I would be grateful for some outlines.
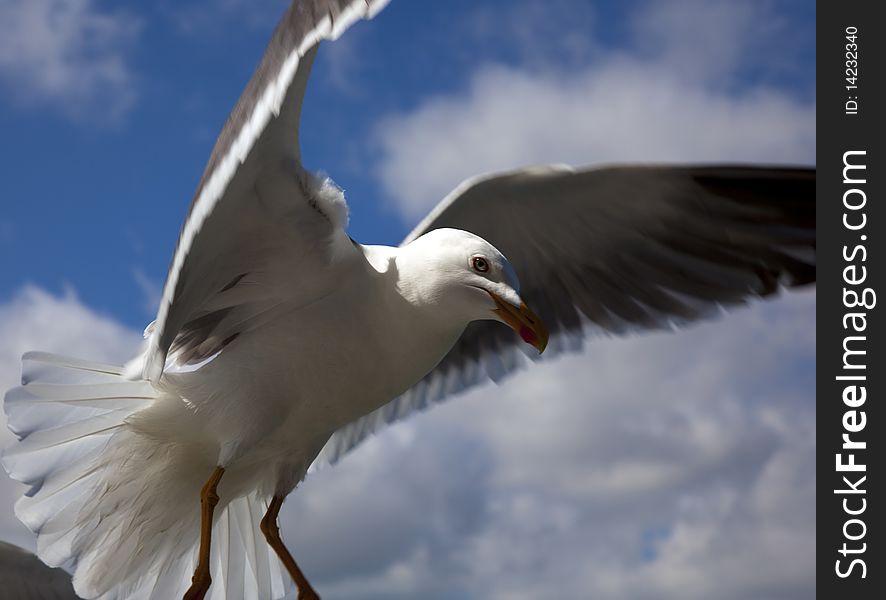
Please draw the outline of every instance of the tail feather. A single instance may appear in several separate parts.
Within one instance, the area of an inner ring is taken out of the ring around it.
[[[9,391],[4,401],[10,427],[20,440],[2,454],[3,465],[12,477],[32,487],[16,504],[16,514],[37,536],[38,555],[47,564],[72,570],[75,589],[82,597],[106,600],[165,600],[180,596],[187,587],[196,564],[199,541],[199,490],[213,467],[212,459],[180,443],[169,443],[138,432],[126,423],[131,414],[165,403],[165,409],[183,403],[145,381],[126,381],[122,368],[42,353],[24,355],[22,385]],[[223,498],[216,511],[211,562],[213,584],[207,597],[212,600],[228,598],[259,600],[284,597],[292,585],[258,528],[269,499],[255,490],[244,497]]]
[[[292,586],[290,579],[282,570],[278,559],[265,541],[257,527],[268,504],[260,500],[256,493],[234,500],[228,505],[226,513],[217,525],[221,525],[217,530],[224,533],[232,542],[213,547],[213,580],[219,582],[218,598],[242,597],[246,600],[261,600],[265,598],[282,598]]]
[[[27,385],[33,382],[74,384],[81,383],[96,383],[104,381],[118,381],[123,371],[122,367],[38,351],[32,351],[24,354],[22,358],[22,385]]]
[[[216,585],[223,585],[226,591],[245,588],[245,570],[242,565],[247,564],[247,557],[244,543],[237,543],[238,536],[233,507],[229,507],[224,517],[219,520],[218,537],[221,545],[228,548],[226,559],[224,563],[219,563],[223,572],[223,578],[216,578]]]

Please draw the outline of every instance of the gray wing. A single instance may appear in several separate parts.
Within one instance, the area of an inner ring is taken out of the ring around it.
[[[321,185],[301,168],[298,138],[298,126],[304,90],[319,41],[335,39],[358,18],[372,18],[389,0],[294,0],[278,25],[260,63],[222,129],[185,220],[164,288],[157,317],[149,329],[150,336],[140,375],[157,382],[171,350],[182,365],[201,361],[219,350],[243,330],[271,317],[272,310],[289,291],[266,286],[275,270],[291,272],[299,264],[286,264],[298,260],[307,274],[329,261],[322,251],[331,237],[342,235],[347,213],[334,194],[318,193]]]
[[[70,575],[61,569],[48,567],[32,554],[16,546],[0,541],[0,590],[2,590],[2,597],[19,600],[74,600],[78,598],[73,589]]]
[[[480,235],[501,250],[515,268],[521,283],[521,296],[546,323],[552,335],[545,358],[581,347],[584,334],[595,329],[614,335],[637,330],[677,327],[753,298],[771,295],[780,288],[815,282],[815,169],[802,168],[765,168],[741,166],[628,166],[575,171],[567,167],[544,167],[470,179],[457,188],[404,240],[404,245],[430,230],[443,227],[459,228]],[[435,369],[399,398],[336,432],[321,456],[332,463],[378,428],[479,383],[499,379],[526,364],[525,356],[539,358],[508,329],[493,320],[470,323],[461,338]]]

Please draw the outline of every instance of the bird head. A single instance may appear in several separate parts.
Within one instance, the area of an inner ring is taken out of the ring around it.
[[[520,286],[516,272],[504,255],[490,243],[480,237],[465,231],[444,228],[434,230],[416,239],[403,249],[406,269],[410,272],[407,294],[449,319],[460,320],[462,325],[475,320],[497,320],[509,326],[528,344],[543,352],[548,342],[548,331],[539,317],[530,310],[519,294]]]

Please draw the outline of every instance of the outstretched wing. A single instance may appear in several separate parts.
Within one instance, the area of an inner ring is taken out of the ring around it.
[[[552,336],[545,357],[580,348],[585,334],[595,328],[614,335],[640,329],[674,328],[753,298],[769,296],[783,286],[789,287],[815,282],[815,169],[733,166],[626,166],[575,171],[567,167],[544,167],[475,178],[460,185],[404,240],[405,245],[430,230],[445,227],[467,230],[488,240],[509,259],[521,281],[521,296],[546,323]],[[471,323],[454,347],[432,372],[399,398],[336,432],[321,456],[332,463],[378,428],[479,383],[502,378],[526,363],[523,353],[527,347],[507,328],[491,320]]]
[[[34,555],[22,549],[0,541],[0,589],[3,589],[4,597],[22,600],[75,600],[79,597],[74,592],[71,576],[60,568],[52,568],[45,565]]]
[[[300,166],[298,127],[304,90],[319,41],[335,39],[358,18],[372,18],[389,0],[294,0],[276,29],[260,63],[230,115],[216,143],[184,223],[162,295],[157,317],[151,327],[149,341],[140,375],[157,382],[171,350],[180,364],[194,363],[214,354],[243,331],[268,319],[282,299],[319,292],[309,281],[296,282],[296,289],[281,287],[275,274],[290,273],[301,265],[303,273],[312,273],[330,263],[329,245],[342,236],[347,217],[343,198],[322,181],[317,181]]]

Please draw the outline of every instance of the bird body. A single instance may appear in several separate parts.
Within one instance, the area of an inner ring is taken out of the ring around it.
[[[54,440],[68,446],[64,469],[76,487],[45,485],[18,505],[19,513],[34,530],[41,531],[41,556],[51,564],[73,566],[65,560],[77,555],[75,586],[86,597],[162,598],[170,589],[143,586],[146,558],[177,572],[172,580],[183,586],[191,567],[175,566],[199,536],[198,516],[183,498],[195,497],[211,469],[218,464],[227,470],[218,488],[220,519],[228,519],[232,501],[245,499],[247,511],[266,504],[272,496],[285,496],[297,485],[335,430],[380,407],[416,383],[449,351],[472,316],[491,318],[494,301],[475,287],[462,291],[456,282],[472,255],[482,251],[497,265],[502,279],[509,278],[500,253],[476,236],[456,230],[441,230],[406,247],[363,246],[346,239],[329,254],[337,257],[326,269],[337,274],[337,281],[312,301],[287,302],[276,309],[274,319],[239,336],[209,360],[192,368],[176,369],[174,354],[158,385],[145,388],[144,382],[126,381],[122,370],[69,363],[64,367],[81,377],[85,370],[100,376],[79,384],[79,396],[92,395],[90,404],[102,408],[101,396],[143,396],[131,406],[93,412],[79,422],[78,437],[85,426],[93,436]],[[34,478],[27,470],[45,458],[46,447],[21,444],[5,455],[5,464],[14,476]],[[11,422],[22,426],[25,420],[16,410],[28,411],[36,386],[28,384],[7,396]],[[210,597],[231,597],[244,591],[218,586]],[[73,528],[60,539],[44,534],[64,523]],[[219,580],[228,558],[219,551],[213,558]],[[92,461],[81,459],[84,454],[91,458],[96,435],[106,443]],[[258,520],[241,524],[256,538]],[[488,281],[493,290],[510,288],[503,281]],[[32,354],[27,360],[38,363],[46,357]],[[269,581],[283,582],[279,574],[270,573]],[[107,556],[107,547],[115,547],[112,559]],[[117,579],[129,584],[114,589]],[[104,560],[93,568],[89,560]],[[123,506],[120,496],[132,498]]]
[[[415,247],[361,246],[350,241],[330,270],[337,272],[337,283],[315,300],[305,303],[283,303],[272,321],[237,337],[212,359],[195,369],[165,372],[158,386],[174,399],[181,416],[166,415],[167,409],[158,404],[129,418],[131,428],[158,438],[179,422],[192,438],[197,431],[205,442],[214,463],[228,468],[238,461],[265,463],[269,460],[285,464],[296,455],[308,461],[291,474],[270,469],[277,482],[263,489],[286,495],[305,474],[305,470],[335,430],[376,409],[410,388],[439,362],[457,341],[470,317],[454,309],[459,306],[433,288],[440,276],[422,260],[414,261]],[[483,312],[485,298],[474,314],[489,319]]]

